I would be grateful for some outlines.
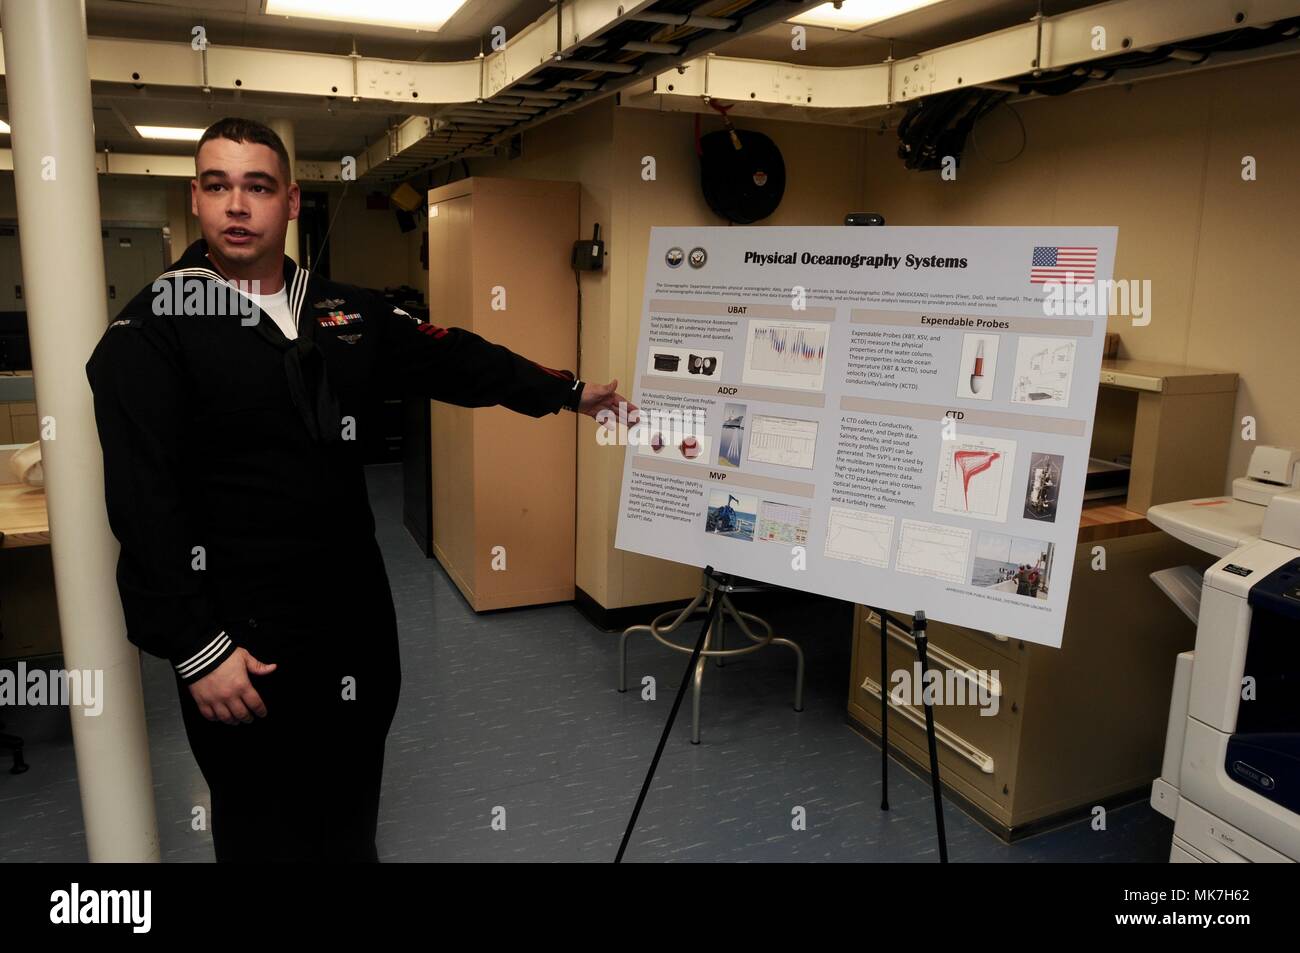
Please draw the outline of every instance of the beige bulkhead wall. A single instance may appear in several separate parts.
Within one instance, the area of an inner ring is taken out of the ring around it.
[[[1112,316],[1108,328],[1122,336],[1122,357],[1236,371],[1241,375],[1235,417],[1254,416],[1258,426],[1256,443],[1243,441],[1238,423],[1223,486],[1245,472],[1253,445],[1264,443],[1300,448],[1300,307],[1297,303],[1296,239],[1300,232],[1300,121],[1300,56],[1017,103],[1028,134],[1024,154],[1008,162],[1022,140],[1011,113],[991,114],[968,150],[954,181],[941,181],[937,173],[909,173],[895,156],[896,137],[868,137],[867,204],[885,213],[891,225],[1118,225],[1119,231],[1115,277],[1151,281],[1150,325],[1136,328],[1128,317]],[[1242,181],[1243,158],[1257,160],[1257,181]]]

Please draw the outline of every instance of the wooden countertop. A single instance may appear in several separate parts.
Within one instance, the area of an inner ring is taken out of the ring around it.
[[[1121,504],[1102,501],[1091,503],[1085,501],[1081,515],[1078,542],[1083,543],[1154,532],[1157,528],[1147,520],[1143,514],[1128,510]]]
[[[0,548],[50,545],[50,535],[44,490],[19,483],[0,484],[0,532],[4,536]]]

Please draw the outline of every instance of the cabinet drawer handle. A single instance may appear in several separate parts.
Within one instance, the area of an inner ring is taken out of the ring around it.
[[[935,726],[936,739],[967,760],[985,774],[993,774],[995,766],[994,758],[936,721]],[[890,706],[921,731],[925,731],[925,716],[913,706],[897,702],[891,697],[889,701]],[[860,687],[878,701],[880,697],[880,687],[872,678],[866,677]]]
[[[981,671],[958,657],[929,641],[927,653],[929,659],[951,670],[971,683],[974,687],[990,696],[1002,697],[1003,693],[1000,678],[988,671]],[[910,634],[891,623],[887,628],[892,639],[910,650],[915,650],[915,644]],[[879,618],[873,613],[869,619],[874,631],[878,632]]]

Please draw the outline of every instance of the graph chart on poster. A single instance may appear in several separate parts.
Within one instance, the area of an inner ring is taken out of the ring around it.
[[[643,418],[628,434],[616,543],[620,549],[902,612],[924,609],[930,617],[1047,645],[1060,645],[1068,601],[1106,323],[1106,294],[1076,295],[1081,286],[1110,279],[1117,236],[1114,228],[950,228],[731,227],[652,229],[633,390]]]

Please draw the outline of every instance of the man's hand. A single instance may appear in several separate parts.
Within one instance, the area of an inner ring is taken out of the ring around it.
[[[627,427],[637,422],[639,412],[638,408],[617,392],[618,380],[614,379],[608,385],[599,385],[589,382],[584,384],[578,411],[593,417],[607,429],[615,430],[620,423]]]
[[[248,675],[268,675],[276,669],[276,665],[262,663],[242,648],[238,648],[221,665],[207,675],[190,684],[189,689],[202,715],[210,721],[219,720],[229,725],[253,722],[253,716],[265,717],[268,711],[250,681]]]

